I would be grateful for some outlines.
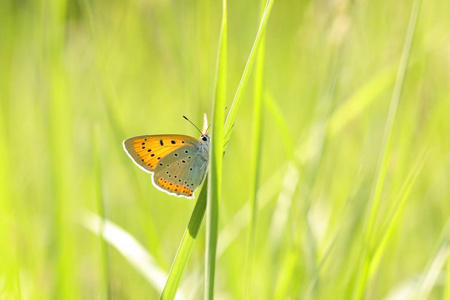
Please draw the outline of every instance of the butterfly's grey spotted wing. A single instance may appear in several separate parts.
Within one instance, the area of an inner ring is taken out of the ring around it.
[[[195,191],[202,182],[207,171],[209,152],[209,136],[205,133],[198,140],[192,137],[183,135],[163,135],[141,136],[130,138],[124,141],[124,149],[132,160],[142,169],[147,172],[153,173],[153,184],[159,189],[172,195],[192,198]]]
[[[203,153],[201,149],[201,143],[199,140],[197,144],[184,146],[177,149],[161,159],[155,169],[155,172],[153,176],[153,182],[156,186],[170,194],[179,195],[187,197],[193,197],[195,191],[202,182],[206,174],[208,163],[208,156]]]

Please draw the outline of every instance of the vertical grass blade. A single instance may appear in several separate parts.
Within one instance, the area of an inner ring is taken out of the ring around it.
[[[398,104],[400,99],[407,67],[411,50],[412,41],[414,36],[416,26],[420,7],[421,0],[415,0],[413,5],[409,22],[398,71],[387,118],[385,126],[379,160],[378,159],[377,174],[372,188],[368,210],[368,218],[364,229],[363,238],[364,247],[363,245],[361,272],[354,290],[353,298],[358,299],[362,298],[367,282],[371,259],[369,252],[371,251],[372,237],[375,225],[381,195],[386,175],[392,148],[392,141],[394,125],[397,113]]]
[[[216,88],[214,106],[213,132],[210,153],[210,173],[208,183],[207,212],[206,235],[205,272],[205,291],[204,295],[205,299],[214,299],[214,290],[215,268],[218,234],[219,203],[221,195],[222,173],[223,147],[224,115],[226,97],[227,79],[227,18],[227,0],[223,0],[222,22],[220,36],[218,56],[216,82]]]
[[[249,202],[251,207],[250,228],[246,259],[246,272],[244,292],[244,300],[249,296],[249,290],[251,289],[253,273],[255,251],[257,222],[258,216],[258,203],[257,192],[259,185],[260,162],[261,154],[262,117],[262,102],[264,86],[265,37],[264,33],[257,53],[257,57],[255,69],[254,97],[253,110],[253,119],[251,151],[251,176]],[[265,1],[261,1],[261,17],[264,15]]]
[[[191,216],[188,226],[181,240],[180,245],[168,276],[168,278],[162,294],[161,299],[173,299],[177,289],[185,266],[189,257],[193,242],[197,236],[206,208],[206,198],[208,185],[204,184]],[[273,0],[268,0],[259,27],[258,32],[256,37],[245,68],[238,87],[224,127],[223,136],[224,136],[223,145],[223,151],[226,151],[226,146],[230,139],[232,131],[242,99],[242,94],[246,87],[253,63],[261,41],[262,36],[265,32],[268,19],[273,4]],[[209,182],[208,176],[204,182]]]

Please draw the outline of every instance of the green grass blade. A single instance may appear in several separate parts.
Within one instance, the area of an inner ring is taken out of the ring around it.
[[[362,257],[361,273],[355,286],[353,297],[355,299],[360,299],[363,295],[367,282],[371,259],[368,253],[372,244],[372,237],[381,196],[382,191],[386,175],[392,148],[392,141],[394,125],[396,118],[398,105],[400,98],[409,58],[411,51],[411,46],[415,31],[418,16],[420,9],[421,0],[415,0],[413,4],[412,10],[398,71],[387,118],[385,126],[377,169],[377,174],[372,188],[368,210],[368,218],[364,230],[363,236],[364,242]]]
[[[239,108],[242,101],[242,95],[247,85],[256,56],[257,56],[258,50],[266,30],[268,19],[270,15],[274,0],[267,0],[263,15],[260,23],[258,31],[245,67],[239,84],[237,89],[229,112],[226,121],[225,126],[225,130],[224,151],[225,151],[231,136],[232,130],[234,126]]]
[[[198,233],[206,207],[206,201],[207,185],[204,185],[193,211],[188,227],[184,234],[170,272],[162,295],[162,299],[173,299],[176,290],[179,284],[180,279],[190,253],[193,242]],[[262,36],[265,31],[269,15],[273,4],[273,0],[268,0],[253,46],[239,85],[234,98],[232,106],[228,115],[224,130],[223,150],[225,151],[228,142],[230,138],[233,126],[236,118],[240,103],[242,100],[241,96],[247,84],[248,79]]]
[[[184,233],[177,252],[173,262],[166,282],[160,299],[174,299],[185,267],[191,251],[193,243],[197,236],[206,210],[207,194],[208,185],[204,184],[192,213],[187,227]],[[204,182],[208,182],[208,178],[206,178]]]
[[[411,192],[413,186],[416,181],[419,174],[427,158],[429,153],[423,153],[414,167],[408,175],[403,185],[397,198],[394,202],[395,207],[393,210],[392,216],[388,218],[389,222],[385,227],[386,228],[380,238],[377,239],[381,242],[378,242],[371,262],[369,273],[369,280],[375,272],[378,267],[380,262],[383,255],[387,249],[387,243],[393,234],[394,230],[399,224],[401,215]]]
[[[205,299],[214,299],[214,293],[215,270],[218,235],[218,228],[219,208],[222,186],[223,145],[223,130],[227,83],[227,1],[223,0],[223,11],[218,56],[216,83],[216,89],[214,105],[213,133],[210,151],[210,173],[208,183],[207,212],[206,235],[205,272],[205,291],[204,295]]]
[[[258,203],[257,192],[259,185],[261,151],[262,119],[262,105],[264,85],[264,73],[265,51],[265,34],[263,34],[257,54],[257,58],[255,68],[254,98],[253,111],[252,142],[251,145],[251,173],[249,202],[251,207],[251,219],[246,258],[245,282],[244,293],[244,299],[248,298],[252,285],[252,281],[255,256],[256,235],[258,215]],[[261,1],[261,17],[264,15],[265,1]]]

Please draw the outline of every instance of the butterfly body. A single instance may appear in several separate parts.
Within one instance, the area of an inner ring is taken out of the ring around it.
[[[194,198],[194,193],[205,177],[207,171],[209,159],[209,147],[210,139],[204,124],[204,129],[199,139],[184,135],[146,135],[138,136],[127,139],[123,142],[124,149],[131,159],[143,170],[152,174],[152,181],[155,187],[169,194],[181,197]]]

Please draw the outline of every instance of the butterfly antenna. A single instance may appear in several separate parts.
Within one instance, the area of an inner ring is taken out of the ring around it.
[[[200,133],[201,134],[202,134],[201,130],[190,120],[185,116],[183,114],[183,118],[185,119],[193,125]]]

